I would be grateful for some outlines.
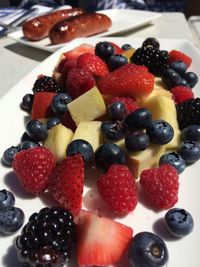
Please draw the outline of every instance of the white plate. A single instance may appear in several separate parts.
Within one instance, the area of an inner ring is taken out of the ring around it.
[[[106,10],[100,11],[98,12],[103,13],[110,17],[112,21],[112,25],[110,29],[106,32],[96,35],[95,36],[95,37],[104,36],[109,36],[115,34],[120,34],[137,28],[148,24],[152,21],[156,19],[161,16],[161,14],[153,12],[147,11],[127,10],[119,9],[112,9],[110,10]],[[8,36],[11,38],[23,44],[37,48],[48,51],[53,52],[64,45],[66,44],[62,44],[56,45],[51,45],[49,38],[46,38],[40,41],[32,42],[23,37],[23,34],[21,30],[8,34]]]
[[[200,222],[199,198],[200,182],[199,176],[200,166],[200,160],[199,162],[187,168],[180,176],[180,183],[179,200],[175,207],[185,208],[193,215],[195,224],[193,233],[181,239],[177,239],[171,238],[166,232],[161,221],[166,211],[157,212],[148,208],[147,203],[139,203],[134,211],[123,219],[116,219],[119,221],[132,227],[135,233],[142,231],[152,231],[161,236],[168,246],[170,259],[168,267],[199,267]],[[1,138],[0,155],[2,155],[4,150],[12,145],[17,145],[24,130],[24,123],[26,119],[26,113],[19,109],[19,105],[23,96],[27,93],[31,93],[32,86],[38,74],[42,74],[51,75],[53,69],[61,53],[81,43],[88,43],[93,45],[99,41],[97,38],[84,38],[62,48],[53,54],[23,79],[0,100],[1,128]],[[53,203],[46,197],[33,197],[26,193],[19,184],[11,169],[0,166],[0,189],[6,188],[14,193],[16,197],[16,206],[20,207],[24,210],[26,217],[26,222],[31,214],[38,211],[46,205],[50,205]],[[178,40],[160,39],[161,48],[168,50],[175,49],[183,51],[193,58],[191,70],[195,71],[200,76],[200,53],[190,42],[183,40]],[[16,255],[12,247],[12,243],[15,236],[20,233],[20,229],[16,235],[0,238],[0,267],[20,267],[16,260]],[[139,39],[121,38],[104,38],[104,40],[113,41],[120,45],[126,42],[131,44],[135,47],[140,46],[143,40]],[[91,189],[91,184],[89,188],[85,186],[84,195]],[[84,208],[88,207],[87,199],[84,198]],[[200,96],[197,85],[195,89],[195,93]],[[101,208],[97,202],[95,208]],[[123,264],[119,264],[118,267],[123,267]]]

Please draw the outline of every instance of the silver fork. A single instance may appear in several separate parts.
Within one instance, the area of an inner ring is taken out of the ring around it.
[[[23,22],[27,19],[32,15],[36,14],[38,10],[38,8],[32,8],[30,9],[25,12],[20,16],[16,19],[10,23],[8,24],[0,23],[0,38],[1,38],[7,35],[7,34],[12,32],[18,29],[18,28],[22,23]]]

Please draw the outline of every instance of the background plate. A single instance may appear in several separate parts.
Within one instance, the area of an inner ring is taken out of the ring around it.
[[[171,238],[163,226],[162,219],[166,211],[157,212],[149,208],[148,202],[140,201],[135,210],[127,216],[120,219],[116,217],[116,220],[132,227],[135,234],[141,231],[152,231],[161,236],[168,246],[170,259],[168,267],[199,267],[200,222],[199,195],[200,181],[199,177],[200,165],[200,161],[195,164],[186,168],[183,174],[180,175],[180,183],[179,200],[175,207],[185,208],[192,214],[195,222],[194,231],[189,235],[181,239]],[[5,149],[13,145],[17,145],[24,130],[24,124],[27,119],[27,114],[18,108],[22,98],[26,93],[30,93],[34,82],[38,74],[42,74],[51,75],[54,67],[58,60],[61,53],[70,49],[82,43],[96,44],[100,39],[95,38],[83,38],[69,44],[53,54],[11,89],[4,97],[0,99],[1,129],[1,138],[0,155],[2,155]],[[16,197],[16,206],[20,207],[25,211],[26,222],[31,214],[38,211],[45,206],[55,205],[47,195],[40,197],[34,197],[24,191],[18,182],[15,176],[10,168],[7,168],[0,165],[0,189],[6,188],[14,193]],[[200,56],[199,52],[190,42],[183,40],[178,40],[160,39],[161,49],[169,50],[174,49],[180,50],[191,56],[193,60],[191,70],[196,72],[200,78]],[[0,241],[0,267],[18,267],[21,266],[17,263],[15,250],[13,248],[12,243],[15,236],[20,233],[20,230],[14,235],[6,237],[1,236]],[[102,204],[95,195],[94,176],[84,189],[84,193],[83,208],[89,209],[92,208],[98,210],[103,214],[107,213]],[[136,47],[140,46],[144,40],[139,39],[121,38],[106,38],[102,39],[115,42],[119,45],[129,43]],[[93,193],[93,201],[88,201],[88,192]],[[194,89],[196,96],[200,96],[197,85]],[[123,263],[116,266],[120,267],[129,266]],[[76,267],[76,263],[71,263],[70,266]]]
[[[147,11],[126,10],[120,9],[110,9],[112,10],[108,10],[98,11],[105,14],[110,17],[112,21],[112,25],[110,29],[106,32],[96,35],[95,36],[95,37],[104,36],[108,36],[110,35],[123,33],[127,31],[132,30],[147,24],[161,16],[161,14],[153,12]],[[66,44],[52,45],[50,43],[49,38],[46,38],[40,41],[38,41],[32,42],[23,37],[23,34],[21,30],[9,34],[8,36],[16,41],[24,44],[30,46],[44,50],[52,52],[65,45]]]

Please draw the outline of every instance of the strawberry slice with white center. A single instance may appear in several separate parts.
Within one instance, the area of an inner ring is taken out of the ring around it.
[[[77,226],[77,232],[78,230],[77,239],[77,259],[79,267],[88,266],[107,266],[112,265],[120,261],[128,247],[128,246],[133,234],[133,229],[129,227],[118,222],[112,220],[108,218],[102,217],[95,213],[83,210],[80,211],[79,218],[79,222]]]

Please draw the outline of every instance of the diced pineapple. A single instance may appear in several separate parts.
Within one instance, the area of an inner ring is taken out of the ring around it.
[[[157,145],[151,144],[148,148],[141,152],[127,153],[127,163],[133,174],[135,178],[139,178],[140,175],[143,170],[151,168],[157,166],[159,162],[160,157],[164,154],[165,150],[165,145]]]
[[[130,63],[130,59],[132,55],[133,55],[136,49],[135,48],[131,48],[127,50],[122,53],[122,55],[126,57]]]
[[[143,104],[142,107],[146,107],[147,108],[152,112],[153,119],[155,120],[162,119],[168,122],[174,129],[174,130],[179,129],[178,125],[176,109],[174,101],[170,98],[162,95],[155,95],[155,96],[148,98],[147,99]]]
[[[101,121],[92,121],[86,122],[86,121],[84,122],[80,122],[76,130],[72,139],[72,140],[81,139],[88,141],[92,146],[94,151],[96,151],[96,150],[102,143],[103,142],[101,132]]]
[[[177,148],[179,145],[181,141],[180,134],[181,136],[181,133],[179,129],[175,129],[174,132],[174,136],[172,140],[168,143],[166,145],[166,150],[172,150],[177,149]]]
[[[55,156],[57,163],[66,157],[66,150],[67,146],[71,141],[73,136],[73,132],[68,128],[61,124],[58,124],[49,130],[48,136],[43,145],[47,148],[50,149]]]
[[[85,121],[91,121],[96,119],[102,116],[106,113],[106,108],[104,100],[97,87],[94,87],[88,91],[71,102],[67,105],[69,111],[72,117],[77,126],[80,122]]]

